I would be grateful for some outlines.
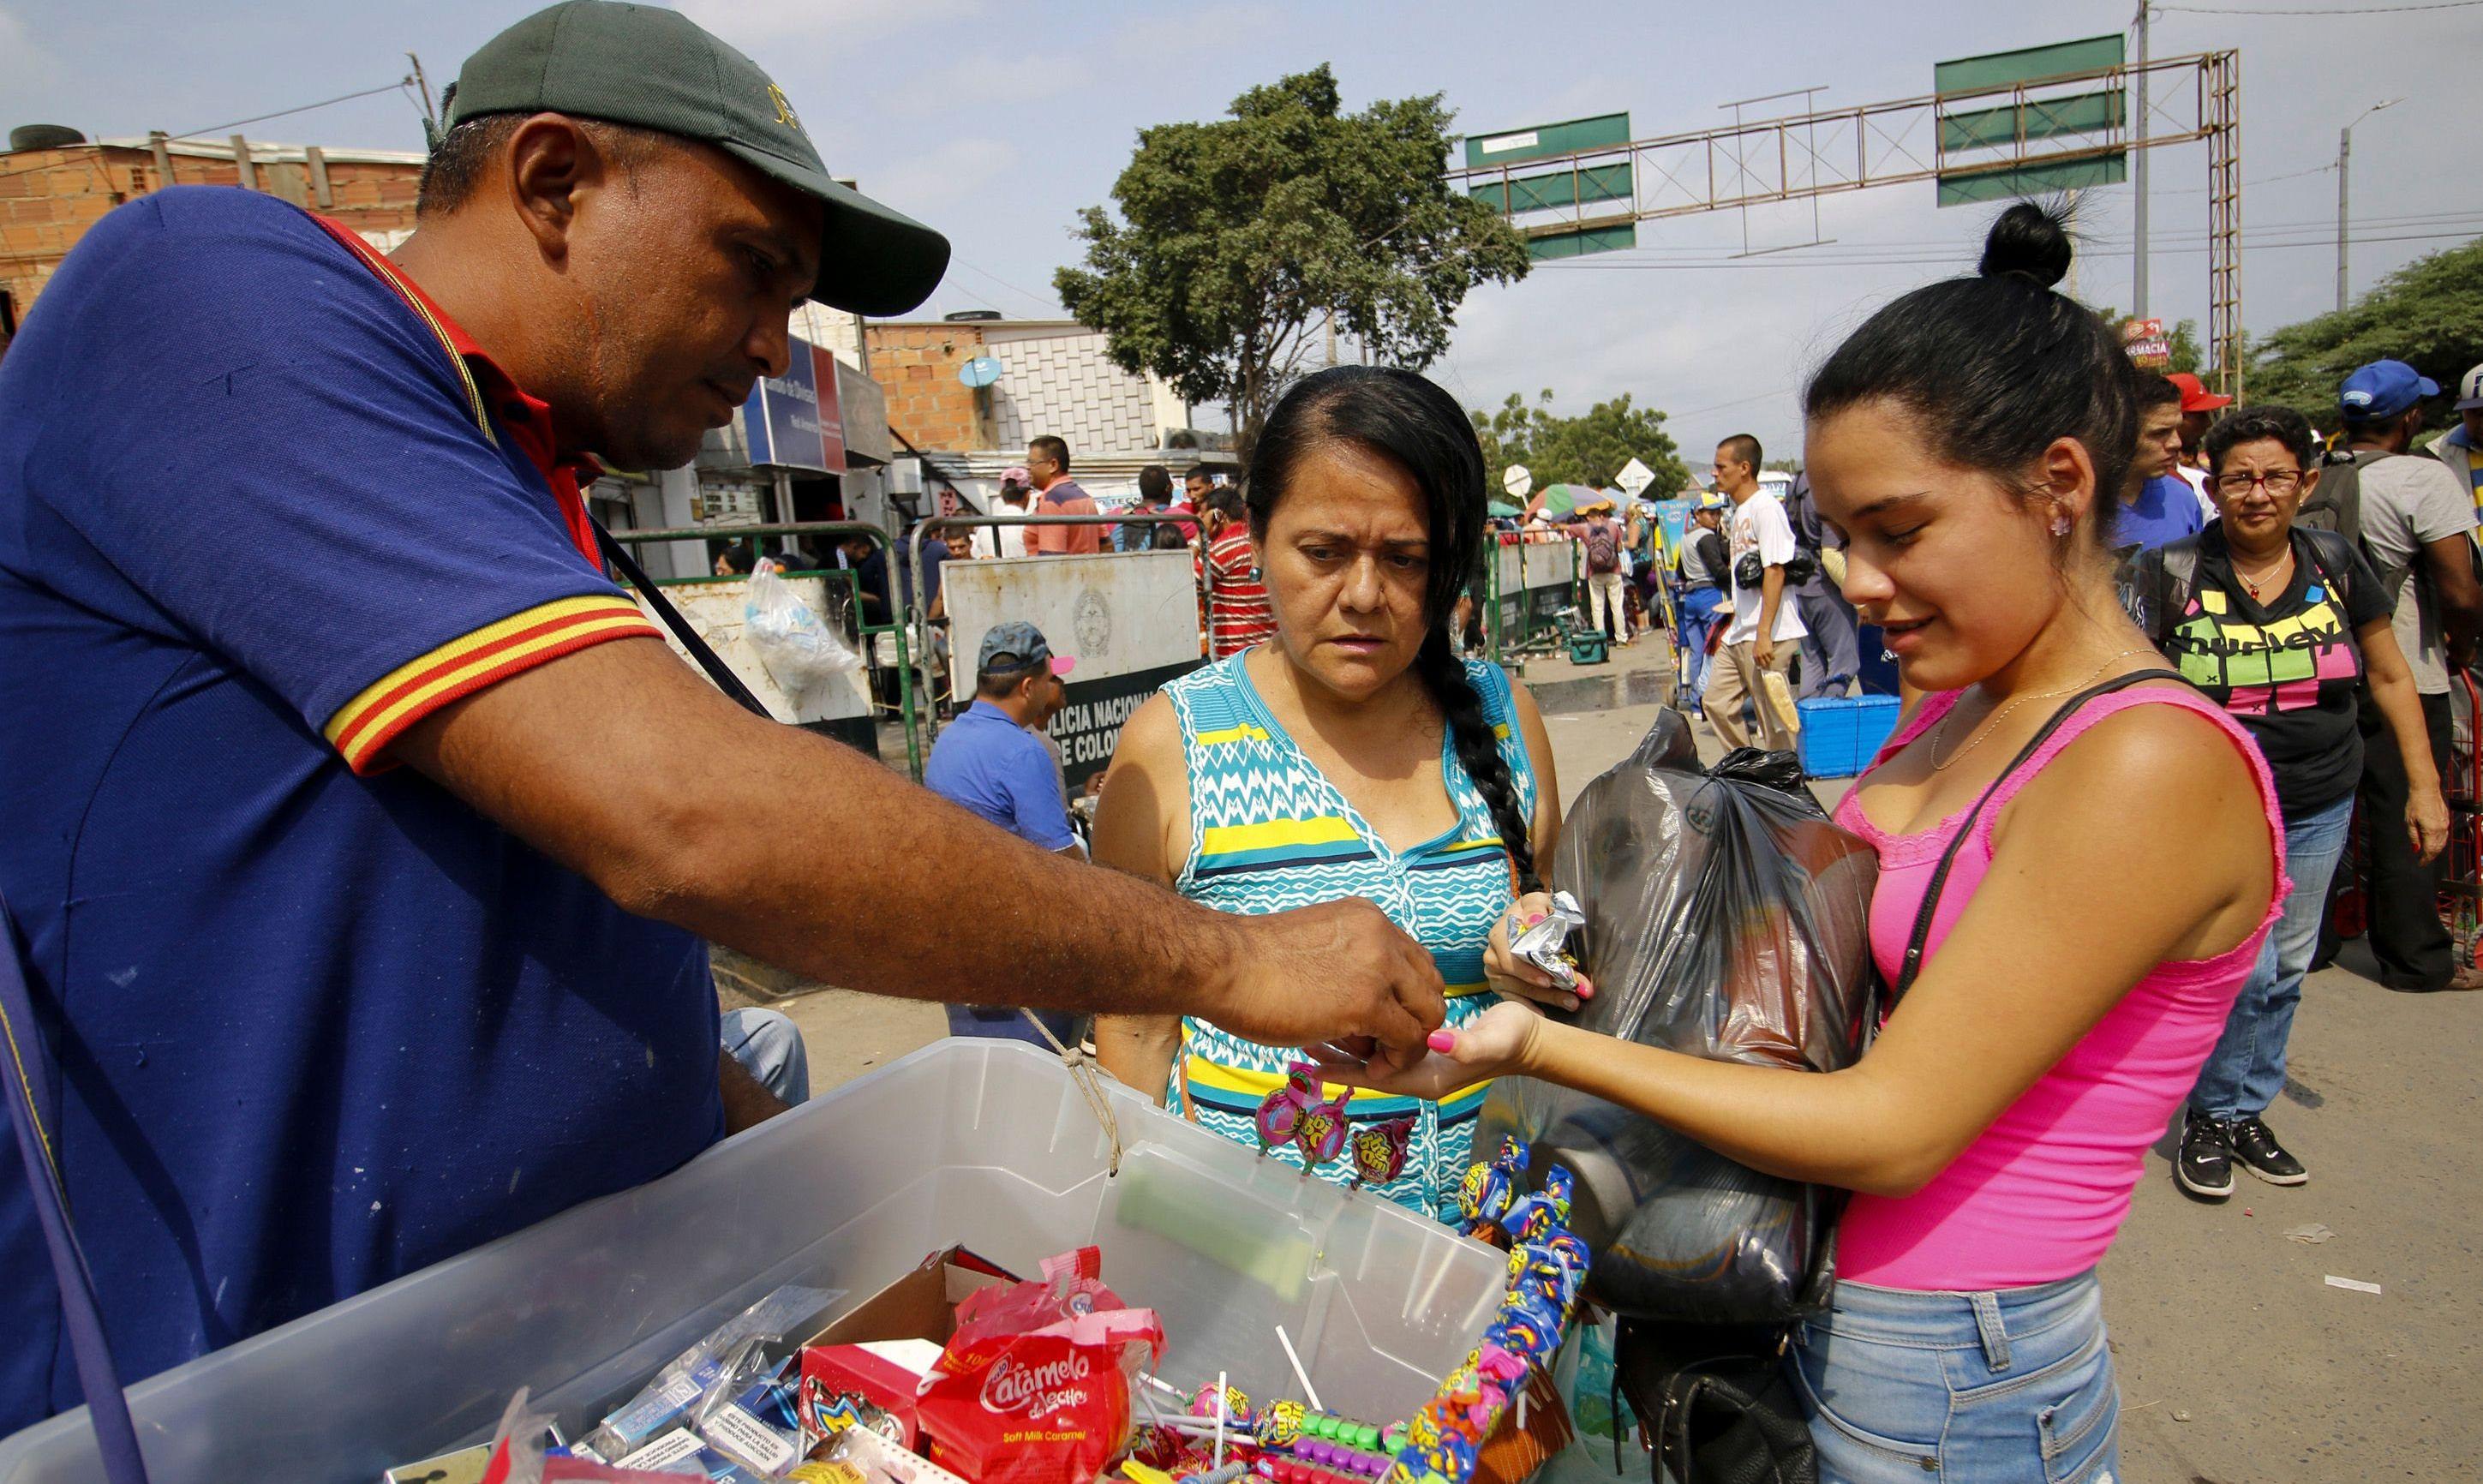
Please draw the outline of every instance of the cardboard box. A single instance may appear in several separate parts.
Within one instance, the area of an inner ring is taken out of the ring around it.
[[[914,1405],[914,1382],[920,1380],[889,1358],[851,1349],[868,1341],[920,1340],[943,1347],[954,1334],[956,1306],[975,1290],[1020,1280],[1002,1268],[959,1246],[929,1255],[918,1268],[895,1281],[813,1337],[804,1347],[799,1409],[805,1453],[860,1418],[877,1423],[876,1413],[887,1418],[876,1430],[905,1450],[918,1450],[921,1441]]]

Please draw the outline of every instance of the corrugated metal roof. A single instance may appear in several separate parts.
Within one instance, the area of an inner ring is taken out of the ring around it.
[[[418,151],[363,149],[321,146],[321,152],[329,163],[358,163],[421,166],[428,156]],[[251,155],[256,163],[306,163],[307,146],[247,140]],[[231,161],[235,154],[229,143],[199,140],[174,140],[167,143],[168,153],[179,156]],[[153,142],[146,137],[116,137],[96,141],[99,146],[150,152]]]

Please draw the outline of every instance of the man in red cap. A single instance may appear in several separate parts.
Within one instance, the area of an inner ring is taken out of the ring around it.
[[[2232,404],[2232,397],[2207,391],[2196,374],[2175,372],[2166,378],[2180,390],[2180,431],[2181,456],[2176,470],[2191,487],[2208,520],[2216,519],[2220,514],[2205,489],[2203,438],[2217,412]]]

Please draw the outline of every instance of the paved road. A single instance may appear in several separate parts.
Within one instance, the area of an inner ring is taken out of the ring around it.
[[[2474,1096],[2483,1050],[2483,995],[2396,995],[2351,971],[2359,947],[2339,966],[2309,980],[2294,1032],[2291,1085],[2269,1121],[2313,1171],[2309,1185],[2283,1190],[2247,1179],[2226,1206],[2193,1203],[2171,1182],[2163,1145],[2151,1155],[2127,1226],[2105,1264],[2106,1302],[2123,1395],[2122,1478],[2129,1484],[2307,1484],[2308,1480],[2469,1479],[2483,1471],[2483,1114]],[[807,1033],[816,1084],[826,1087],[944,1034],[938,1008],[830,991],[784,1002]],[[1651,703],[1551,713],[1547,721],[1565,806],[1589,780],[1623,757],[1655,718]],[[1525,676],[1544,694],[1575,697],[1602,673],[1537,660]],[[1619,651],[1631,672],[1663,664],[1657,644]],[[2317,1222],[2335,1234],[2314,1246],[2287,1239],[2285,1232]],[[2378,1296],[2328,1285],[2330,1274],[2381,1285]],[[1817,785],[1830,803],[1844,784]]]

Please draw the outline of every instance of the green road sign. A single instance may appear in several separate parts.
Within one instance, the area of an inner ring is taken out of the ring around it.
[[[2123,90],[2116,87],[2074,95],[2035,100],[2020,106],[2007,106],[1947,114],[1941,117],[1941,148],[1946,151],[2011,146],[2020,135],[2029,142],[2063,136],[2097,133],[2120,127],[2123,120]]]
[[[2126,177],[2126,152],[2093,153],[2093,146],[2107,145],[2125,120],[2124,89],[2117,83],[2073,93],[2014,98],[2003,105],[1943,111],[1938,122],[1944,168],[1937,180],[1938,206],[1985,202],[2123,182]],[[2118,34],[1936,63],[1935,91],[1941,95],[2001,93],[2015,88],[2042,92],[2055,88],[2062,77],[2120,67],[2124,62],[2123,38]],[[2025,145],[2060,140],[2066,159],[2026,158],[1978,163],[1946,159],[1953,154],[2000,149],[2023,154]]]
[[[1493,180],[1470,185],[1470,194],[1503,215],[1631,199],[1632,193],[1632,169],[1628,162],[1514,178],[1508,181]]]
[[[1624,146],[1631,142],[1628,114],[1620,113],[1468,137],[1465,142],[1466,164],[1469,168],[1508,165],[1553,156]]]
[[[2126,154],[2116,153],[2063,162],[2000,166],[1943,173],[1937,180],[1937,205],[1941,207],[2015,199],[2097,186],[2123,184],[2126,179]]]
[[[1537,261],[1571,257],[1599,252],[1627,250],[1636,248],[1635,222],[1624,221],[1571,229],[1558,229],[1528,236],[1527,245],[1530,257]]]
[[[2115,34],[2077,40],[1953,60],[1935,64],[1935,92],[1942,93],[2007,87],[2039,78],[2121,66],[2124,59],[2123,37]]]

